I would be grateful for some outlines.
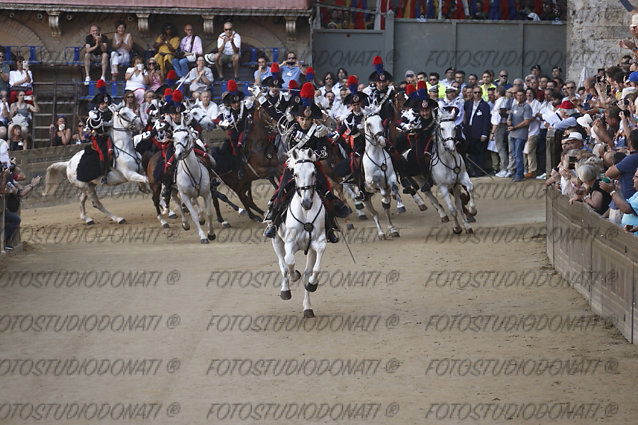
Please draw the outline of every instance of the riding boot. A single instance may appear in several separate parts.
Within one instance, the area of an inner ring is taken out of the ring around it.
[[[327,212],[335,214],[333,215],[340,218],[346,218],[352,211],[346,204],[329,191],[324,194],[324,204]]]
[[[433,181],[432,176],[430,171],[429,170],[424,174],[425,179],[424,183],[421,188],[421,191],[425,193],[429,191],[433,185]]]
[[[162,183],[162,188],[161,195],[165,202],[168,207],[169,204],[172,190],[173,178],[172,166],[169,166],[164,173]]]
[[[334,216],[330,213],[326,213],[325,217],[325,221],[326,237],[327,241],[331,243],[339,243],[339,238],[336,233],[339,229]]]
[[[108,162],[107,160],[103,161],[100,161],[100,168],[102,176],[101,179],[101,183],[106,185],[108,181],[107,176],[109,171]]]
[[[400,178],[401,184],[403,187],[403,193],[406,194],[412,195],[416,194],[416,192],[413,187],[412,184],[408,178],[406,177],[401,176]]]

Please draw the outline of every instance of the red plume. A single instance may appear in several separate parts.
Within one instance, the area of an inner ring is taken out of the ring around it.
[[[426,89],[426,83],[423,81],[418,81],[417,85],[417,89]]]
[[[413,84],[408,84],[406,88],[406,93],[408,96],[415,92],[416,90],[416,89]]]
[[[229,80],[227,86],[228,93],[229,92],[237,92],[238,88],[238,86],[235,80]]]
[[[274,62],[273,62],[271,66],[270,71],[272,73],[280,73],[280,69],[278,63]]]
[[[350,75],[348,78],[347,82],[347,86],[349,86],[353,84],[356,85],[358,85],[358,80],[356,76],[357,75]]]
[[[373,65],[376,65],[383,64],[383,61],[381,57],[379,56],[375,56],[373,59]]]
[[[292,79],[294,80],[290,80],[289,83],[288,88],[291,89],[298,89],[299,87],[299,86],[296,80]]]
[[[166,88],[163,95],[165,96],[163,97],[170,96],[174,93],[173,92],[171,88]]]
[[[313,74],[314,76],[314,69],[311,67],[307,67],[306,70],[306,74]]]
[[[106,86],[106,84],[104,80],[103,79],[99,79],[96,84],[96,88],[98,88],[98,89]]]
[[[172,92],[172,99],[173,101],[178,103],[182,101],[183,99],[183,93],[178,89]]]
[[[305,83],[302,87],[300,94],[301,97],[310,98],[314,98],[314,94],[315,90],[313,85],[310,83]]]
[[[176,80],[179,78],[174,70],[171,70],[167,73],[166,78],[166,79],[175,80]]]

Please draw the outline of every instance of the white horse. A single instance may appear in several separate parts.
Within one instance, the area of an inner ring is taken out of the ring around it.
[[[400,196],[396,176],[390,156],[384,149],[386,142],[382,120],[378,113],[378,107],[372,106],[364,109],[365,119],[364,127],[365,135],[365,149],[362,161],[365,178],[365,188],[367,192],[372,193],[380,192],[382,197],[381,202],[389,224],[388,229],[391,237],[399,237],[399,231],[392,223],[390,214],[391,194],[397,202],[397,210],[401,213],[406,211]],[[373,207],[370,196],[364,202],[372,215],[378,231],[378,238],[385,240],[386,236],[380,225],[377,211]]]
[[[473,185],[467,172],[463,157],[455,150],[455,118],[458,111],[453,107],[439,109],[435,134],[436,142],[431,164],[431,169],[433,180],[446,203],[454,221],[453,230],[454,234],[460,234],[462,230],[458,218],[458,212],[463,219],[466,233],[474,233],[472,228],[463,212],[461,197],[461,190],[464,185],[469,195],[468,209],[471,215],[476,215],[476,209],[473,194]],[[452,200],[451,194],[453,194],[454,200]],[[431,200],[436,198],[432,195]]]
[[[196,156],[193,150],[195,146],[194,137],[189,127],[178,125],[173,132],[173,144],[175,148],[176,168],[176,184],[180,199],[186,206],[197,228],[201,244],[207,244],[209,240],[215,240],[216,236],[214,232],[213,225],[212,197],[210,187],[210,177],[207,169]],[[208,235],[202,230],[201,225],[205,222],[199,218],[199,206],[197,202],[198,197],[203,197],[209,229]],[[190,226],[182,210],[182,226],[185,230],[189,230]]]
[[[293,172],[295,183],[295,192],[287,209],[285,221],[280,225],[277,235],[272,241],[273,247],[277,255],[281,272],[283,277],[280,296],[284,300],[291,299],[291,292],[289,286],[289,280],[296,281],[301,277],[299,271],[295,270],[295,252],[302,250],[307,256],[306,267],[304,273],[304,282],[305,294],[303,304],[305,318],[315,317],[311,306],[309,293],[316,291],[321,260],[326,247],[325,224],[325,216],[326,212],[320,197],[316,191],[316,172],[314,163],[318,160],[315,154],[311,149],[294,149],[289,153],[288,166]]]
[[[116,165],[107,174],[107,186],[113,186],[128,182],[136,182],[143,191],[150,192],[147,178],[143,173],[140,154],[135,151],[133,143],[133,133],[140,131],[142,124],[140,118],[128,107],[120,105],[110,107],[113,112],[113,120],[110,132]],[[90,182],[85,182],[77,180],[77,168],[85,150],[80,150],[70,160],[54,163],[48,167],[45,182],[45,196],[54,192],[55,187],[63,180],[65,172],[69,182],[81,191],[80,202],[81,219],[87,224],[94,224],[94,219],[86,215],[85,208],[86,199],[90,199],[95,207],[115,222],[121,224],[126,223],[126,219],[111,214],[100,201],[96,193],[96,186],[101,183],[101,176]]]

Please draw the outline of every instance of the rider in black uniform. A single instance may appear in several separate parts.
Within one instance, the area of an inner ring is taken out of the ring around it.
[[[93,149],[98,153],[100,164],[100,173],[102,176],[101,183],[107,184],[107,175],[112,166],[113,144],[107,128],[112,126],[113,114],[109,107],[113,99],[103,89],[100,93],[96,94],[91,102],[96,105],[96,108],[89,112],[89,116],[87,121],[87,125],[91,130],[91,141]]]
[[[222,96],[223,107],[219,116],[215,121],[222,129],[226,130],[228,137],[227,144],[221,149],[225,151],[230,147],[232,153],[234,158],[234,168],[237,172],[240,179],[244,176],[241,162],[243,158],[242,144],[249,130],[248,125],[248,118],[251,117],[254,109],[252,102],[247,102],[244,98],[244,93],[238,89],[237,83],[233,80],[229,80],[227,86],[227,91]]]
[[[314,86],[310,83],[305,83],[300,93],[300,103],[291,111],[296,120],[291,126],[288,133],[289,137],[287,141],[289,151],[293,149],[310,148],[321,158],[326,156],[326,145],[331,142],[326,135],[319,136],[314,133],[322,127],[314,121],[323,117],[321,110],[314,102]],[[350,209],[332,194],[326,177],[318,161],[317,164],[316,188],[326,208],[326,235],[329,242],[335,243],[340,240],[334,232],[338,229],[334,217],[345,217],[351,213]],[[270,222],[263,235],[270,238],[275,238],[277,226],[283,221],[283,215],[294,192],[295,182],[291,171],[288,167],[284,167],[284,173],[280,181],[280,185],[271,200],[265,220]]]

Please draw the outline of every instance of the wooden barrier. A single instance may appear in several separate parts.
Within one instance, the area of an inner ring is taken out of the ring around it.
[[[587,206],[579,202],[570,205],[567,197],[554,188],[549,188],[546,197],[547,255],[554,268],[580,293],[588,300],[593,311],[614,324],[627,340],[633,343],[638,335],[638,316],[636,312],[636,281],[638,277],[638,237],[626,232],[620,227],[602,218]]]

